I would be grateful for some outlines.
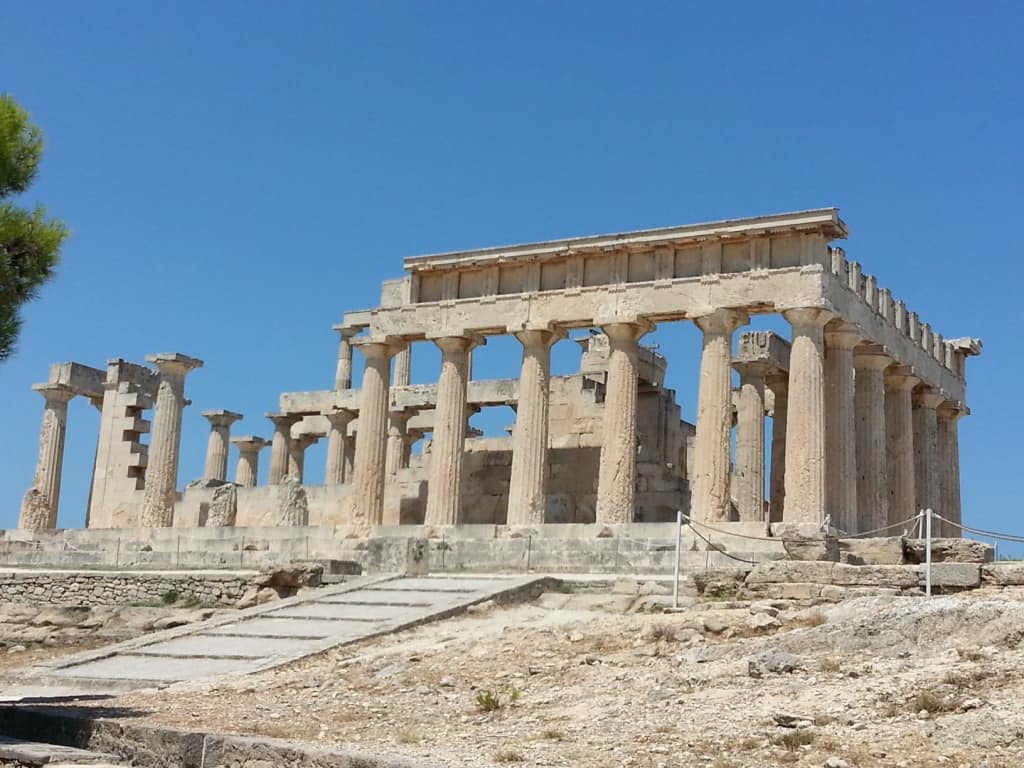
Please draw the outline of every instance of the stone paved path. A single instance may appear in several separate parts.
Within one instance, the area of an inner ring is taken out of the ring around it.
[[[459,613],[474,603],[526,593],[541,577],[428,576],[422,577],[374,576],[357,579],[346,584],[275,602],[233,615],[152,634],[126,642],[37,665],[8,680],[2,692],[3,698],[115,692],[213,677],[257,672],[334,647]]]

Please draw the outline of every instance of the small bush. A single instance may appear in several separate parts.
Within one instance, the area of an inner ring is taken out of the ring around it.
[[[515,763],[524,762],[525,760],[521,753],[510,749],[500,749],[494,753],[493,758],[494,762],[499,763]]]
[[[923,710],[933,714],[940,713],[949,712],[957,708],[952,701],[933,692],[926,691],[919,694],[912,699],[910,704],[912,711],[919,712]]]
[[[476,699],[476,705],[481,711],[490,712],[500,709],[502,705],[499,695],[494,691],[488,689],[477,694]]]
[[[828,673],[837,673],[841,671],[842,667],[841,661],[835,657],[828,657],[820,660],[818,666],[820,671]]]
[[[668,624],[662,624],[658,623],[650,627],[647,633],[652,641],[676,642],[676,632],[674,627]]]
[[[822,611],[819,609],[810,612],[806,617],[804,623],[809,627],[816,627],[827,623],[827,619]]]
[[[168,590],[161,595],[161,602],[165,605],[170,605],[175,603],[179,600],[179,595],[177,591],[173,590]]]
[[[808,745],[814,742],[815,735],[812,731],[805,729],[799,730],[791,730],[775,736],[770,740],[772,744],[792,751]]]
[[[542,739],[553,741],[561,741],[565,738],[565,734],[561,731],[554,729],[547,729],[542,731],[540,735]]]
[[[423,733],[415,729],[404,729],[398,731],[395,736],[395,741],[399,744],[403,744],[407,745],[412,744],[417,744],[423,740]]]

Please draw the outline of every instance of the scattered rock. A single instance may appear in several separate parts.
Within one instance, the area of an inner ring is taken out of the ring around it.
[[[234,526],[237,512],[237,492],[236,487],[232,482],[215,487],[207,515],[206,527],[219,527]]]
[[[769,674],[780,674],[789,673],[805,668],[806,663],[803,658],[776,648],[772,648],[756,655],[748,660],[748,674],[752,677],[759,678]]]

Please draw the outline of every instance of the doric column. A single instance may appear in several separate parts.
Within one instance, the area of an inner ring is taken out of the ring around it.
[[[646,322],[635,323],[623,322],[603,325],[602,329],[609,340],[609,353],[604,412],[603,437],[600,454],[596,522],[606,524],[620,524],[633,522],[636,474],[636,424],[638,377],[638,340],[654,326]]]
[[[939,459],[939,472],[940,490],[939,513],[952,523],[959,524],[961,520],[961,501],[959,455],[958,422],[966,410],[960,402],[946,401],[937,410],[937,439]],[[944,523],[941,530],[944,537],[958,538],[964,535],[958,526]]]
[[[404,466],[406,435],[406,427],[409,420],[415,413],[411,411],[407,412],[402,410],[390,410],[388,417],[388,432],[385,465],[385,474],[388,479],[392,479],[396,477],[400,469]]]
[[[305,434],[291,440],[288,458],[288,475],[295,478],[301,483],[304,481],[304,464],[305,452],[309,447],[317,442],[319,438],[317,435]]]
[[[856,373],[855,396],[856,430],[856,457],[857,525],[853,532],[863,532],[877,529],[888,525],[888,486],[886,460],[886,444],[884,371],[894,362],[876,344],[857,348],[854,360]]]
[[[926,386],[914,391],[912,403],[913,438],[915,453],[915,504],[918,510],[929,508],[943,514],[939,507],[940,498],[939,463],[939,455],[937,429],[937,407],[946,399],[940,392]]]
[[[201,415],[211,423],[211,429],[208,444],[204,477],[207,479],[226,480],[230,432],[231,425],[244,417],[240,414],[224,410],[203,411]]]
[[[735,468],[737,504],[740,521],[764,521],[765,481],[764,477],[765,457],[765,377],[769,369],[768,364],[761,362],[737,362],[733,367],[740,373],[740,386],[737,413],[736,452]]]
[[[551,346],[560,337],[556,332],[545,329],[519,331],[515,335],[523,347],[518,404],[512,438],[513,449],[507,518],[507,525],[536,525],[544,523],[547,467],[550,361]]]
[[[414,444],[425,436],[426,431],[422,429],[411,429],[407,427],[402,466],[406,467],[410,466],[412,448]]]
[[[733,310],[720,310],[694,320],[703,334],[694,455],[694,474],[691,499],[691,514],[698,519],[710,521],[728,520],[730,513],[730,489],[729,485],[732,412],[732,337],[735,330],[749,320],[745,313]]]
[[[885,373],[885,388],[886,457],[888,492],[888,524],[894,524],[916,514],[915,489],[915,457],[912,418],[912,390],[919,383],[919,379],[911,374],[909,366],[890,367]]]
[[[390,364],[390,359],[401,347],[384,342],[367,340],[359,345],[366,360],[364,371],[352,480],[351,500],[353,504],[351,517],[353,524],[368,525],[381,525],[383,514]]]
[[[349,477],[346,473],[346,463],[351,464],[346,459],[348,438],[347,431],[349,423],[355,418],[355,412],[348,410],[340,410],[324,414],[329,424],[325,478],[325,485],[338,485],[344,483]]]
[[[258,477],[258,466],[259,452],[270,443],[263,438],[251,435],[231,438],[231,443],[237,447],[239,454],[235,478],[235,484],[244,487],[253,487],[257,485]]]
[[[146,471],[141,526],[146,527],[167,527],[172,525],[175,501],[179,459],[185,376],[192,370],[202,366],[202,361],[175,353],[149,356],[145,359],[157,367],[160,377],[152,429],[152,434]]]
[[[426,525],[453,525],[461,522],[461,499],[464,444],[467,425],[467,394],[469,354],[476,341],[468,337],[457,336],[434,339],[442,353],[441,372],[438,385],[433,437],[432,458],[430,463],[425,521]]]
[[[769,518],[771,522],[782,522],[784,512],[786,432],[788,412],[788,372],[778,371],[767,375],[766,385],[771,389],[773,396],[771,466],[769,484]]]
[[[830,311],[818,308],[784,310],[782,314],[792,327],[792,339],[790,360],[785,479],[785,518],[786,522],[819,523],[823,521],[825,502],[825,429],[823,327],[834,317]]]
[[[411,380],[411,343],[398,352],[395,356],[393,364],[392,379],[392,386],[399,387],[404,387],[409,385]]]
[[[335,383],[335,390],[351,389],[352,377],[352,353],[351,338],[358,333],[360,329],[338,325],[333,328],[339,335],[339,344]]]
[[[293,415],[267,413],[267,418],[274,424],[274,432],[271,447],[271,454],[268,483],[270,485],[277,485],[289,471],[289,463],[291,458],[292,446],[291,427],[301,418]]]
[[[63,385],[41,384],[32,387],[44,397],[45,403],[40,434],[38,459],[33,483],[23,500],[19,523],[21,529],[51,529],[56,527],[58,511],[67,418],[67,405],[75,393]]]
[[[853,327],[841,321],[833,321],[826,327],[824,336],[826,348],[825,361],[826,508],[834,526],[846,532],[856,532],[858,520],[856,470],[854,355],[853,348],[861,339]]]

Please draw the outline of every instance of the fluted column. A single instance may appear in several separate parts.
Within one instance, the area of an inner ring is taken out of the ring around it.
[[[290,449],[288,457],[288,475],[295,478],[301,483],[304,481],[304,465],[305,453],[307,449],[318,441],[319,437],[315,435],[305,434],[291,440]]]
[[[271,447],[271,454],[268,483],[270,485],[277,485],[289,471],[289,463],[291,458],[292,446],[291,428],[299,420],[299,416],[280,414],[266,414],[267,418],[274,424],[274,432]]]
[[[786,429],[788,414],[788,372],[778,371],[767,375],[766,384],[771,390],[773,395],[771,464],[769,484],[769,518],[771,522],[779,522],[783,520],[785,491],[785,471]]]
[[[602,329],[609,339],[609,353],[604,412],[603,438],[600,454],[596,522],[607,524],[620,524],[633,522],[636,475],[636,424],[638,377],[638,340],[653,327],[648,323],[623,323],[605,324]]]
[[[691,498],[691,513],[695,518],[710,521],[728,520],[730,515],[730,489],[729,485],[732,412],[732,339],[734,331],[748,320],[747,314],[733,310],[720,310],[694,320],[703,333],[703,342],[700,373],[694,456],[693,492]]]
[[[334,330],[339,333],[339,343],[335,382],[335,390],[341,390],[350,389],[352,378],[352,351],[351,338],[358,333],[360,329],[343,326],[334,326]]]
[[[388,417],[388,433],[386,449],[385,474],[388,479],[392,479],[396,477],[400,469],[405,466],[404,462],[406,443],[406,427],[409,420],[415,413],[411,411],[391,410]]]
[[[937,438],[939,458],[940,498],[939,513],[952,523],[959,524],[962,516],[961,501],[959,455],[958,422],[966,410],[960,402],[946,401],[937,409]],[[963,535],[958,526],[944,523],[941,530],[944,537],[959,538]]]
[[[884,370],[892,364],[892,359],[883,353],[880,347],[870,345],[856,349],[854,360],[856,373],[855,396],[856,428],[856,454],[857,526],[855,532],[871,531],[886,526],[888,522],[888,485],[886,461],[886,443]]]
[[[912,414],[915,463],[915,504],[918,510],[929,508],[942,514],[939,508],[939,458],[936,409],[945,399],[942,394],[929,387],[923,387],[916,390],[913,395],[913,409]]]
[[[67,404],[75,394],[65,386],[45,384],[32,387],[44,397],[45,403],[40,434],[38,459],[32,486],[25,495],[21,509],[19,527],[26,529],[51,529],[56,527],[60,492],[67,417]]]
[[[890,367],[885,373],[885,388],[886,461],[887,469],[888,499],[887,506],[889,525],[894,524],[916,514],[915,489],[915,456],[912,417],[912,390],[919,383],[919,379],[911,374],[909,366]]]
[[[461,522],[462,473],[465,435],[467,427],[467,394],[469,354],[476,341],[468,337],[457,336],[434,339],[442,353],[441,372],[438,385],[432,451],[429,473],[425,525],[453,525]]]
[[[389,389],[390,358],[401,348],[393,344],[367,341],[359,346],[366,360],[363,378],[352,480],[352,523],[362,525],[381,525],[383,518],[385,467]]]
[[[226,480],[231,425],[244,417],[240,414],[224,410],[204,411],[201,415],[211,423],[211,431],[209,436],[204,475],[205,479]]]
[[[833,321],[826,327],[824,337],[825,341],[826,453],[826,510],[836,528],[851,533],[857,530],[858,517],[857,498],[856,419],[855,414],[854,347],[860,340],[859,334],[849,325],[840,321]]]
[[[765,458],[765,378],[770,366],[762,362],[740,362],[733,365],[740,375],[740,386],[737,413],[736,452],[735,468],[737,504],[740,521],[763,521],[765,517],[764,503],[765,499],[765,480],[764,476]]]
[[[185,377],[192,370],[202,366],[202,361],[178,354],[161,354],[146,357],[158,369],[160,376],[152,428],[152,434],[146,471],[141,526],[146,527],[168,527],[172,525],[176,493],[179,458]]]
[[[792,327],[792,338],[790,360],[785,479],[785,522],[818,523],[823,521],[825,502],[825,445],[824,350],[823,327],[834,317],[831,312],[818,308],[784,310],[782,314]]]
[[[550,356],[551,345],[560,337],[556,332],[544,329],[521,331],[515,334],[523,347],[521,370],[519,382],[519,398],[512,437],[513,450],[507,519],[507,525],[535,525],[544,523],[547,467],[549,404]]]
[[[398,352],[395,356],[393,364],[392,379],[392,386],[399,387],[409,386],[411,379],[411,343]]]
[[[263,438],[251,435],[231,438],[231,443],[237,447],[239,454],[235,477],[235,484],[244,487],[253,487],[257,485],[258,477],[258,461],[260,451],[270,443]]]
[[[329,424],[325,478],[325,485],[339,485],[351,478],[346,473],[347,430],[349,424],[355,416],[354,411],[340,410],[324,414]]]

